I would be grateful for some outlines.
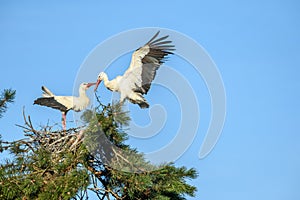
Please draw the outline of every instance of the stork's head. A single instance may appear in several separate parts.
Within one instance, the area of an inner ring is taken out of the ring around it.
[[[106,74],[104,72],[100,72],[97,79],[96,86],[95,85],[94,91],[96,91],[99,85],[104,78],[105,78]]]
[[[81,83],[80,88],[84,89],[85,90],[86,90],[90,87],[96,84],[97,83],[87,83],[83,82],[85,83]]]

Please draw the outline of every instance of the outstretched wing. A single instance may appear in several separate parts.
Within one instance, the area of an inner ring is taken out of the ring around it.
[[[35,100],[34,103],[42,106],[52,107],[51,108],[59,110],[63,112],[67,112],[68,110],[73,109],[73,105],[74,97],[70,96],[55,96],[47,87],[43,86],[42,87],[43,93],[43,97],[41,97]]]
[[[146,44],[135,51],[132,56],[130,65],[128,69],[123,76],[123,83],[132,89],[142,94],[147,94],[148,90],[150,89],[151,83],[155,77],[156,71],[165,60],[169,54],[173,54],[174,48],[175,47],[172,43],[172,41],[166,40],[169,36],[168,35],[157,39],[159,34],[159,30]]]
[[[38,105],[50,107],[61,111],[65,112],[69,110],[66,106],[58,102],[55,98],[56,97],[43,97],[36,99],[34,102],[34,104],[38,104]]]

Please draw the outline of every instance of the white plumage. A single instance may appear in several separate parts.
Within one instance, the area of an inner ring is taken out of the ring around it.
[[[78,112],[84,109],[88,106],[90,100],[89,99],[86,94],[86,90],[91,86],[96,84],[94,83],[82,83],[79,88],[79,95],[78,97],[72,96],[57,96],[52,93],[49,89],[44,86],[42,86],[43,93],[43,97],[39,98],[34,101],[34,104],[36,104],[49,107],[60,110],[62,113],[62,124],[64,129],[66,129],[66,115],[69,110],[73,110],[77,112]]]
[[[97,82],[95,88],[95,92],[102,79],[104,84],[109,90],[119,92],[120,94],[120,102],[122,102],[126,99],[135,104],[137,104],[142,108],[148,108],[149,105],[143,95],[147,93],[156,74],[156,71],[165,60],[169,54],[173,54],[172,51],[175,51],[174,46],[171,41],[167,41],[168,35],[160,38],[156,39],[159,33],[159,30],[146,44],[135,51],[132,55],[130,66],[122,76],[118,76],[114,79],[109,82],[108,77],[105,72],[100,72],[98,76]]]

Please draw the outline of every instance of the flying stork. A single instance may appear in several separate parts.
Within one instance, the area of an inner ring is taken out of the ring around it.
[[[93,85],[97,84],[95,83],[81,83],[80,87],[79,88],[79,95],[78,97],[72,96],[57,96],[52,93],[49,89],[44,86],[42,86],[43,93],[42,97],[39,98],[34,101],[34,104],[38,104],[38,105],[50,107],[61,111],[62,115],[62,125],[64,130],[66,130],[66,115],[69,110],[73,110],[76,112],[82,111],[84,109],[88,106],[90,100],[89,99],[86,94],[86,90]]]
[[[120,94],[120,102],[123,103],[127,98],[131,103],[138,104],[142,108],[148,108],[149,105],[143,95],[147,93],[150,89],[151,83],[155,77],[157,69],[163,64],[169,54],[173,54],[175,47],[172,43],[172,41],[166,40],[169,36],[167,35],[163,37],[157,38],[159,34],[159,30],[145,45],[139,48],[132,54],[130,66],[129,67],[122,76],[118,76],[114,79],[109,81],[106,72],[101,72],[99,73],[94,91],[96,91],[101,81],[103,80],[104,84],[109,90],[119,92]]]

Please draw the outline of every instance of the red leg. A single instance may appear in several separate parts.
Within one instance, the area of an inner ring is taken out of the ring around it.
[[[62,122],[63,130],[66,130],[66,115],[63,111],[62,113]]]

